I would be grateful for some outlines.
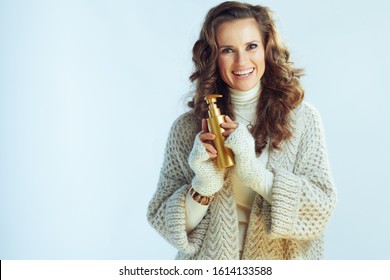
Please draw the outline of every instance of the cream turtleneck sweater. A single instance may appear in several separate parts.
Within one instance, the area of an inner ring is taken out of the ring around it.
[[[264,185],[258,184],[252,188],[249,187],[242,184],[238,176],[235,168],[232,169],[232,183],[236,199],[237,211],[239,224],[240,244],[242,250],[245,238],[253,202],[256,192],[263,196],[268,202],[272,203],[272,195],[273,173],[267,170],[265,172]],[[256,109],[261,90],[261,85],[259,81],[253,89],[246,91],[240,91],[229,88],[229,91],[234,111],[236,114],[236,121],[241,125],[255,124],[256,118]],[[269,144],[266,145],[261,154],[257,159],[265,167],[268,161],[269,151]]]
[[[250,213],[256,192],[263,196],[268,202],[272,203],[272,195],[273,173],[267,170],[265,171],[264,185],[257,185],[252,188],[242,185],[234,168],[232,169],[232,182],[236,200],[239,225],[240,241],[240,247],[242,250],[248,225]],[[261,87],[260,81],[255,87],[247,91],[240,91],[229,88],[229,92],[231,97],[231,101],[236,115],[236,121],[241,125],[255,124],[257,103],[257,102],[260,95]],[[195,202],[187,192],[186,201],[186,228],[187,232],[191,232],[200,222],[206,213],[208,207]],[[269,145],[267,144],[260,157],[256,158],[265,166],[268,163]]]

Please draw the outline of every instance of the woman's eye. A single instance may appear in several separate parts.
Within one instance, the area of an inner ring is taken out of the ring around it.
[[[247,48],[252,49],[256,49],[258,45],[254,43],[247,46],[249,47]]]
[[[233,50],[230,48],[226,48],[222,50],[222,53],[233,53]]]

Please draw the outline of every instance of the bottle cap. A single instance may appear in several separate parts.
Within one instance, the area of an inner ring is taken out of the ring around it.
[[[216,94],[212,94],[210,95],[205,96],[205,100],[209,106],[208,114],[210,118],[211,117],[220,116],[221,114],[220,109],[216,106],[217,98],[222,97],[222,95]]]
[[[208,103],[207,104],[215,103],[217,102],[217,98],[222,97],[222,95],[218,94],[213,94],[205,96],[204,100]]]

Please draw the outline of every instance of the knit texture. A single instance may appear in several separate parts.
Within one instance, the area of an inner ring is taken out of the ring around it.
[[[211,160],[207,152],[200,139],[198,134],[195,138],[194,144],[189,157],[188,162],[190,167],[194,171],[195,175],[192,181],[192,186],[195,191],[202,195],[207,196],[211,196],[222,188],[224,183],[224,173],[225,169],[219,169],[216,165],[215,161]]]
[[[336,193],[330,171],[325,145],[323,130],[319,113],[310,105],[304,101],[291,115],[290,119],[293,129],[293,136],[290,140],[281,142],[281,151],[270,149],[267,169],[275,174],[272,190],[272,206],[257,193],[253,204],[243,251],[242,259],[323,259],[323,235],[336,203]],[[174,122],[169,135],[157,189],[149,204],[147,216],[149,222],[165,239],[178,249],[177,259],[239,259],[239,236],[236,204],[229,169],[225,174],[223,188],[217,192],[204,217],[197,227],[187,235],[185,228],[185,196],[194,177],[194,173],[187,162],[196,134],[195,118],[192,111],[184,114]]]
[[[236,165],[235,167],[237,170],[238,175],[243,185],[253,188],[256,184],[264,184],[265,180],[265,174],[266,170],[263,166],[261,162],[257,160],[255,149],[255,141],[253,137],[245,126],[240,123],[237,128],[231,133],[225,142],[225,146],[232,149],[235,156]]]

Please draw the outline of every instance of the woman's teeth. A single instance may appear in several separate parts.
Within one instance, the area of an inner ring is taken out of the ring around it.
[[[249,69],[240,71],[233,71],[232,73],[237,76],[247,76],[253,72],[254,70],[254,68]]]

